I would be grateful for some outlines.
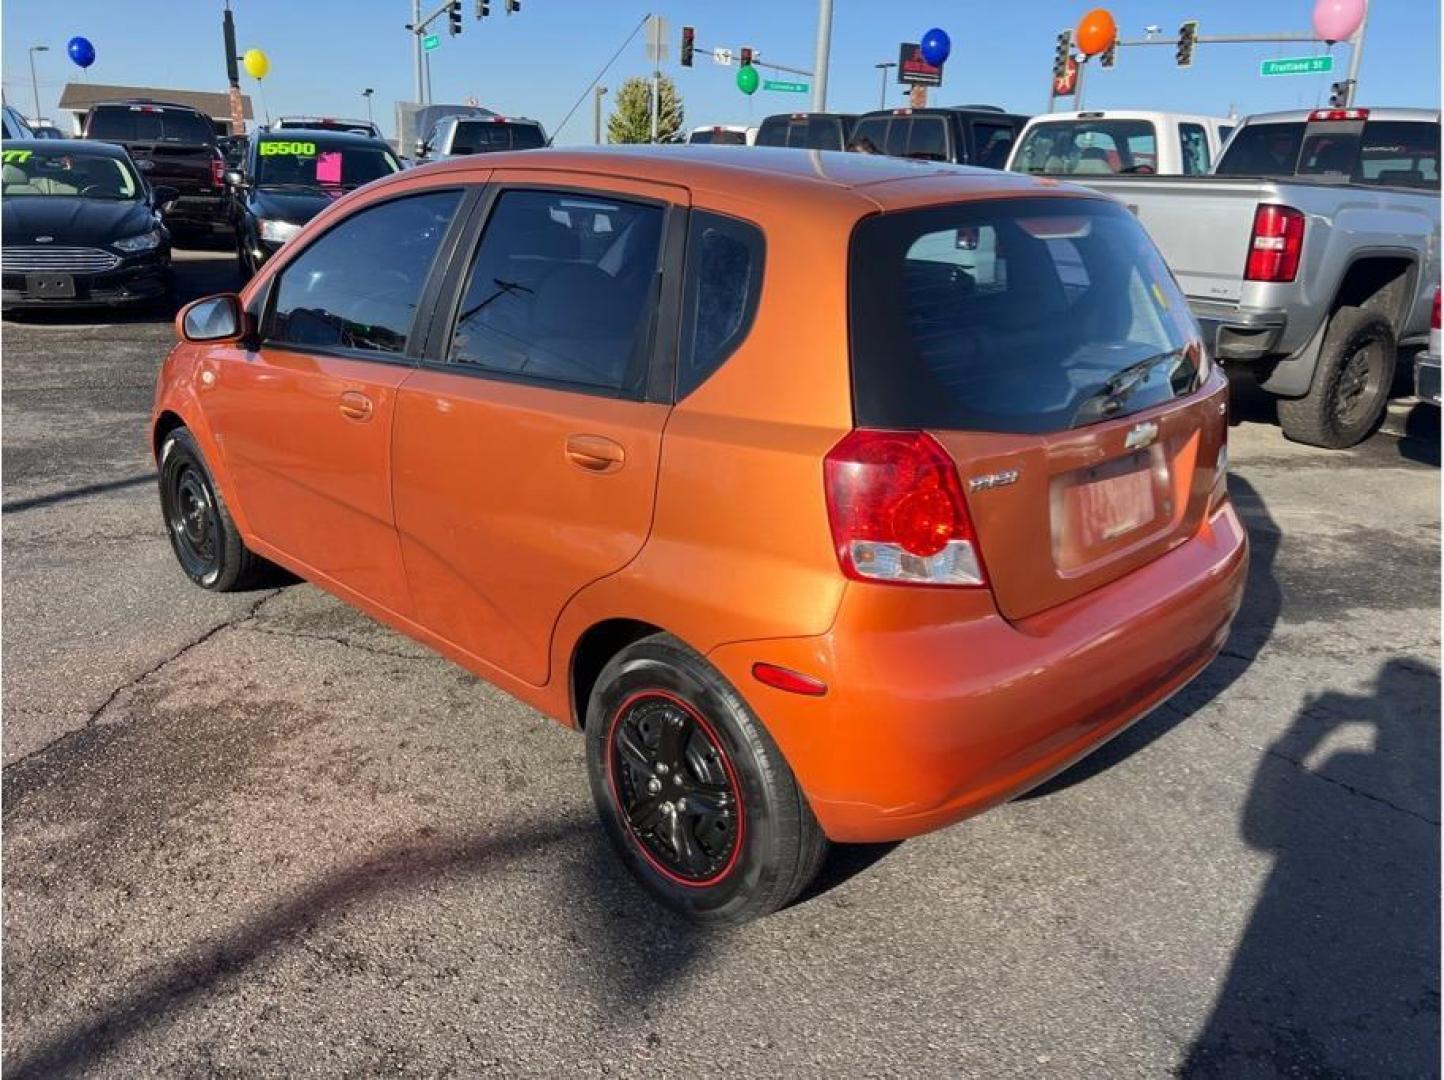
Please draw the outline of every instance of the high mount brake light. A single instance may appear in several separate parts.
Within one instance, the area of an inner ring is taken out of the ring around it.
[[[1292,207],[1272,204],[1262,204],[1257,207],[1246,265],[1245,280],[1264,282],[1291,282],[1295,279],[1299,265],[1305,229],[1305,215]]]
[[[1369,109],[1318,109],[1310,113],[1309,118],[1310,122],[1353,121],[1358,120],[1367,120],[1369,116]]]
[[[860,429],[850,432],[827,455],[824,462],[826,498],[834,544],[843,573],[851,579],[938,586],[987,587],[975,530],[968,512],[956,466],[936,440],[924,432]]]

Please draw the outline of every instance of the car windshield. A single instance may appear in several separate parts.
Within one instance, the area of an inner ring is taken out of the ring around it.
[[[207,118],[194,111],[145,105],[98,107],[92,111],[85,137],[100,140],[122,142],[150,142],[195,145],[213,145],[216,139],[215,128]]]
[[[1092,119],[1045,121],[1032,126],[1023,137],[1010,167],[1012,171],[1051,175],[1074,175],[1120,173],[1153,173],[1158,169],[1155,126],[1147,120]]]
[[[452,143],[451,153],[460,155],[492,151],[539,148],[545,144],[540,127],[533,123],[517,123],[494,121],[468,121],[458,123]]]
[[[142,187],[128,162],[114,157],[74,150],[5,148],[0,154],[0,193],[6,198],[32,196],[58,196],[116,200],[128,200],[141,198]]]
[[[1138,411],[1188,393],[1198,386],[1201,364],[1198,330],[1170,272],[1140,224],[1125,208],[1108,200],[1054,197],[988,200],[882,214],[864,220],[854,232],[850,260],[850,315],[854,403],[858,423],[864,426],[1029,433],[1057,432]]]
[[[388,149],[374,146],[350,146],[304,138],[262,140],[256,147],[257,159],[255,185],[261,188],[292,187],[339,191],[348,190],[400,170],[400,164]]]

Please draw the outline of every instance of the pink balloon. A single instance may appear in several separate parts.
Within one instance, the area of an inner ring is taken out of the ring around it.
[[[1331,42],[1346,41],[1353,35],[1363,20],[1366,6],[1366,0],[1317,0],[1313,14],[1313,29],[1320,39]]]

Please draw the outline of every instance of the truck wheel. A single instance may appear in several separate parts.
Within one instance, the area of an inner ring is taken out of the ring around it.
[[[631,872],[653,896],[691,921],[713,925],[736,924],[774,911],[792,901],[816,875],[828,843],[781,752],[737,692],[707,661],[670,635],[658,634],[634,643],[612,659],[600,675],[587,707],[587,758],[591,790],[610,840]]]
[[[1279,400],[1278,412],[1284,435],[1293,441],[1333,449],[1347,448],[1361,442],[1375,430],[1383,415],[1394,376],[1397,348],[1393,327],[1383,315],[1360,307],[1341,307],[1334,315],[1324,338],[1310,389],[1304,397]]]

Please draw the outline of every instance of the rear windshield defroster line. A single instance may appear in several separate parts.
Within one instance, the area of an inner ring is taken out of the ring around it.
[[[1112,200],[1047,196],[974,201],[875,215],[857,224],[850,244],[850,342],[855,420],[864,427],[1034,433],[1061,431],[1137,412],[1195,391],[1200,381],[1202,349],[1197,326],[1161,256],[1135,218]]]

